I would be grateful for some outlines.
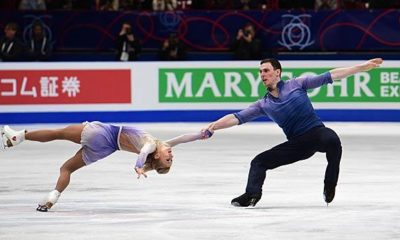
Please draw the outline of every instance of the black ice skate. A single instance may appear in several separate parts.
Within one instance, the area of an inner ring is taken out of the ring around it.
[[[245,193],[240,196],[236,198],[232,199],[231,203],[233,206],[240,207],[245,207],[252,206],[254,207],[261,198],[262,195],[260,194],[251,194]]]
[[[326,184],[324,185],[324,189],[323,193],[325,202],[328,204],[332,202],[335,196],[335,188],[336,186],[332,184]]]
[[[36,209],[38,211],[42,212],[46,212],[51,208],[53,204],[49,203],[51,204],[40,205],[40,203]]]

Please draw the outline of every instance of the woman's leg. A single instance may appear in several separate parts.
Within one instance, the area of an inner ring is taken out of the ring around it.
[[[82,147],[75,155],[64,163],[60,169],[60,174],[55,189],[60,192],[60,193],[64,191],[69,184],[70,180],[70,177],[73,172],[84,166],[85,166],[85,164],[82,157]]]
[[[64,163],[60,169],[60,174],[56,185],[55,190],[51,191],[46,197],[39,205],[36,210],[42,212],[46,212],[57,202],[60,195],[66,188],[69,185],[70,179],[71,174],[75,171],[84,166],[85,166],[85,164],[82,158],[82,147],[75,155]]]
[[[71,125],[61,129],[47,130],[37,130],[25,133],[25,140],[44,142],[47,142],[55,140],[68,140],[79,144],[81,140],[81,134],[84,127],[84,124],[74,124],[76,125]]]

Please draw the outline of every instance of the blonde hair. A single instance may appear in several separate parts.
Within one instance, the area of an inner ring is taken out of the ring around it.
[[[159,140],[156,140],[156,150],[148,155],[146,161],[145,160],[144,170],[145,172],[153,170],[156,170],[158,174],[165,174],[169,172],[171,166],[169,164],[169,166],[162,162],[158,158],[154,158],[157,153],[157,151],[161,145],[162,145],[166,144]]]

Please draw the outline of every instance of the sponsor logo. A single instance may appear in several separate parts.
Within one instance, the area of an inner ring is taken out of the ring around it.
[[[52,70],[0,70],[0,105],[15,104],[78,104],[131,103],[131,70]]]

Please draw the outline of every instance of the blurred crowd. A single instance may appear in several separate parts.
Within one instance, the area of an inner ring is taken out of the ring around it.
[[[20,26],[15,22],[10,22],[5,25],[4,30],[4,35],[0,39],[0,62],[38,61],[52,61],[54,47],[54,42],[51,37],[51,30],[42,21],[37,21],[27,26],[27,35],[26,33],[22,39]],[[124,22],[121,27],[121,29],[115,39],[115,46],[116,52],[114,61],[133,61],[140,60],[140,56],[142,52],[141,40],[136,37],[131,24],[128,22]],[[171,32],[169,35],[161,44],[158,51],[158,60],[173,61],[186,60],[186,56],[187,48],[179,39],[175,32]]]
[[[400,0],[308,0],[8,0],[6,1],[0,1],[0,9],[31,10],[98,10],[115,11],[136,10],[163,11],[186,10],[217,10],[236,9],[241,10],[264,9],[313,9],[317,10],[332,9],[370,9],[393,8],[400,8]]]
[[[17,23],[13,22],[7,23],[4,29],[4,36],[0,38],[0,61],[6,62],[23,61],[48,61],[52,60],[53,48],[54,43],[49,35],[51,35],[51,29],[46,29],[46,25],[37,20],[28,26],[28,33],[24,39],[20,38],[20,28]],[[230,45],[230,50],[233,56],[233,60],[255,60],[260,59],[263,51],[261,41],[256,35],[255,27],[250,23],[246,23],[243,27],[239,28]],[[140,60],[140,56],[142,52],[141,41],[136,36],[129,22],[124,22],[118,34],[115,38],[115,45],[116,53],[114,61],[133,61]],[[158,60],[167,61],[178,61],[187,59],[187,46],[180,41],[179,36],[174,32],[170,32],[167,38],[161,44],[158,51]]]
[[[64,10],[97,10],[102,11],[111,10],[135,10],[172,11],[181,9],[241,9],[245,10],[258,9],[307,9],[324,10],[343,9],[396,8],[400,7],[400,0],[387,0],[383,1],[371,0],[236,0],[230,1],[222,0],[98,0],[9,0],[0,2],[0,10],[9,9],[46,11],[63,9]],[[54,41],[52,37],[52,30],[40,20],[23,27],[23,33],[17,23],[9,22],[4,27],[4,34],[0,34],[0,61],[52,61]],[[243,26],[237,26],[237,31],[232,34],[229,49],[234,60],[256,60],[271,54],[268,49],[262,49],[263,45],[253,24],[248,23]],[[138,39],[130,23],[124,21],[115,39],[115,61],[134,61],[139,60],[142,53],[141,39]],[[189,49],[180,39],[176,32],[170,32],[167,38],[161,41],[157,54],[158,60],[172,61],[177,60],[186,60]]]
[[[23,40],[20,38],[18,32],[20,31],[18,23],[12,22],[7,23],[4,29],[4,36],[0,40],[0,61],[7,61],[11,62],[16,61],[45,61],[50,60],[53,50],[53,44],[47,35],[44,26],[41,22],[35,22],[31,24],[28,35],[27,39]]]

